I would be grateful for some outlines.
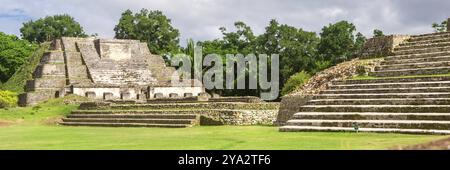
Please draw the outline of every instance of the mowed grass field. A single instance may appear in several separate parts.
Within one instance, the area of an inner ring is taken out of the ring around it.
[[[177,129],[163,128],[119,128],[97,127],[73,127],[56,125],[55,121],[67,114],[78,106],[62,104],[62,99],[57,99],[35,107],[0,109],[0,150],[18,149],[73,150],[88,149],[100,150],[121,149],[182,150],[191,150],[195,149],[204,150],[232,150],[236,149],[251,150],[259,149],[264,150],[274,149],[279,150],[297,150],[336,149],[340,150],[355,149],[386,149],[397,146],[403,146],[417,144],[444,138],[447,136],[366,133],[321,133],[317,132],[285,133],[278,132],[278,127],[264,126],[198,126],[190,128]]]

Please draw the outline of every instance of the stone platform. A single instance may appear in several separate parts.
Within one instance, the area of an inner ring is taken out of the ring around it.
[[[136,102],[131,100],[127,101],[94,102],[82,103],[78,110],[74,110],[71,114],[64,118],[60,124],[74,126],[97,126],[120,127],[155,127],[176,128],[189,127],[197,125],[271,125],[276,118],[278,111],[279,103],[271,103],[263,102],[255,97],[227,97],[211,98],[206,100],[198,101],[198,98],[194,97],[183,100],[165,99],[159,99],[149,100],[145,102]]]
[[[392,54],[384,59],[380,66],[376,67],[374,71],[368,74],[373,78],[356,80],[345,80],[333,81],[329,87],[316,95],[304,96],[293,96],[285,97],[282,102],[277,123],[285,126],[280,127],[280,131],[285,132],[310,131],[330,131],[404,133],[427,134],[437,134],[450,135],[450,75],[450,32],[411,36],[394,48]]]
[[[146,100],[156,98],[194,96],[204,92],[204,88],[200,85],[195,86],[193,82],[191,86],[177,87],[172,87],[170,84],[171,77],[177,75],[175,69],[166,65],[162,57],[157,55],[151,54],[146,43],[142,43],[136,40],[128,40],[106,39],[62,37],[64,38],[54,40],[51,46],[48,50],[42,57],[39,65],[33,74],[33,80],[28,80],[25,89],[26,93],[20,95],[19,105],[24,106],[34,105],[38,103],[52,98],[56,98],[64,96],[68,94],[74,94],[100,100],[127,99],[138,100]]]

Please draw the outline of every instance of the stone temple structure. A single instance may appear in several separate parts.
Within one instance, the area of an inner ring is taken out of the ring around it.
[[[170,84],[171,77],[176,70],[172,67],[168,67],[161,56],[151,54],[146,44],[136,40],[103,39],[87,38],[78,38],[64,37],[53,41],[49,50],[42,57],[41,62],[37,67],[33,75],[33,79],[27,81],[26,89],[26,93],[20,95],[19,105],[24,106],[33,105],[48,99],[61,97],[67,94],[75,94],[101,100],[129,99],[136,100],[145,100],[155,98],[195,96],[204,92],[203,86],[194,86],[193,82],[191,86],[181,87],[172,87]]]

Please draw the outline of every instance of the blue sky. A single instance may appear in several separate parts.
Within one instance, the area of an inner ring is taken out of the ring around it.
[[[200,40],[213,39],[221,36],[218,28],[222,26],[232,28],[234,21],[242,21],[251,26],[255,33],[259,34],[263,32],[270,19],[275,18],[281,23],[299,27],[305,30],[319,32],[324,25],[341,20],[347,20],[355,24],[358,30],[367,36],[371,36],[373,29],[381,29],[387,34],[413,34],[433,32],[430,26],[432,22],[439,22],[450,17],[450,1],[446,0],[337,0],[203,0],[72,0],[68,1],[62,0],[0,0],[0,31],[10,34],[20,35],[19,29],[25,21],[36,19],[50,15],[66,13],[74,17],[84,28],[88,34],[97,33],[103,38],[112,38],[114,34],[113,29],[123,11],[129,9],[136,11],[142,8],[153,10],[160,10],[170,18],[174,26],[180,30],[182,44],[189,38]]]

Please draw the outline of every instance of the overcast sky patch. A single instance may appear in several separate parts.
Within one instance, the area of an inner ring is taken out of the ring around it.
[[[84,28],[88,34],[98,33],[101,38],[112,38],[114,34],[113,29],[124,10],[130,9],[136,12],[142,8],[153,10],[160,10],[170,18],[173,24],[181,33],[180,43],[185,44],[186,39],[203,40],[214,39],[222,36],[218,28],[224,26],[230,29],[235,21],[242,21],[251,26],[255,33],[261,34],[271,19],[276,19],[281,23],[290,25],[319,33],[322,27],[330,23],[345,20],[355,23],[358,31],[369,37],[372,36],[373,29],[379,29],[388,34],[415,34],[432,32],[431,23],[442,21],[450,16],[450,1],[446,0],[373,0],[369,1],[353,0],[241,0],[118,0],[73,0],[69,1],[51,0],[3,0],[0,9],[0,31],[12,34],[20,35],[19,30],[23,23],[31,19],[35,20],[44,16],[66,13],[74,17]]]

